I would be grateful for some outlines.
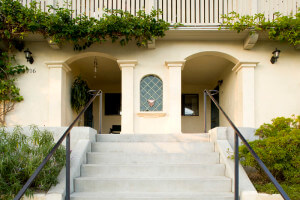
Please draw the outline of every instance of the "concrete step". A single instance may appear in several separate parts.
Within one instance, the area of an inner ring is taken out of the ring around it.
[[[202,133],[200,134],[98,134],[97,137],[97,142],[198,142],[196,141],[201,142],[201,141],[208,142],[209,140],[209,135],[206,133]]]
[[[215,177],[193,178],[142,178],[128,178],[124,179],[120,178],[110,178],[88,177],[83,177],[75,178],[75,192],[129,192],[142,192],[140,193],[149,192],[185,192],[183,193],[192,192],[231,192],[231,179],[223,176],[217,177],[216,175]]]
[[[214,145],[213,143],[205,142],[132,142],[95,142],[97,143],[92,143],[92,152],[113,152],[136,153],[160,153],[164,152],[169,153],[196,153],[213,152],[214,150]]]
[[[122,193],[118,192],[116,193],[102,193],[76,192],[72,194],[71,195],[71,200],[141,200],[154,200],[152,199],[159,200],[233,200],[234,198],[233,193],[229,192],[223,192],[213,193],[205,192],[183,193],[179,193],[175,191],[168,193],[152,193],[154,192],[148,193]]]
[[[197,177],[218,176],[224,176],[225,172],[225,165],[221,164],[215,164],[211,165],[205,164],[158,164],[155,163],[151,164],[136,164],[126,165],[122,164],[116,165],[100,164],[86,164],[82,165],[81,170],[81,177],[90,177],[113,178],[193,178]]]
[[[141,153],[111,153],[103,152],[105,153],[95,152],[88,152],[87,155],[87,163],[92,164],[105,164],[103,163],[110,164],[133,164],[137,163],[142,164],[154,164],[152,163],[161,164],[214,164],[219,163],[219,153],[215,152],[205,153],[197,153],[193,154],[189,153],[161,153],[157,154]]]

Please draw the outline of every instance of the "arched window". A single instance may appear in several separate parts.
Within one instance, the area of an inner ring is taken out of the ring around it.
[[[163,107],[163,85],[162,80],[158,77],[154,75],[147,75],[141,80],[140,85],[140,111],[162,111]]]

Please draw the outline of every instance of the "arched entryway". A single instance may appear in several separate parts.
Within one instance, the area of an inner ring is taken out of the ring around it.
[[[235,93],[237,85],[237,75],[231,70],[239,61],[234,57],[222,52],[200,52],[186,58],[185,66],[182,72],[182,116],[181,120],[183,133],[200,133],[204,131],[204,102],[203,93],[204,89],[214,90],[218,90],[219,94],[215,96],[219,101],[222,107],[228,112],[230,116],[234,117],[236,97]],[[226,126],[227,122],[224,120],[223,116],[219,115],[218,110],[210,101],[207,101],[206,107],[207,111],[207,120],[208,129],[218,126]]]
[[[109,55],[101,53],[95,52],[90,53],[84,53],[77,56],[72,57],[66,61],[71,70],[71,76],[72,82],[76,76],[80,75],[83,79],[87,81],[90,89],[97,90],[102,90],[103,94],[102,99],[102,114],[101,119],[100,116],[100,103],[98,98],[94,101],[92,107],[85,114],[82,120],[83,121],[82,125],[91,127],[99,131],[100,123],[100,119],[102,120],[102,128],[101,133],[109,133],[113,125],[117,126],[121,126],[121,71],[119,67],[115,58]],[[75,117],[76,113],[73,113],[73,117]]]

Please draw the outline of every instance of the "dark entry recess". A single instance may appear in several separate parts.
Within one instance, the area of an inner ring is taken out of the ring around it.
[[[84,114],[84,126],[93,128],[94,125],[93,120],[93,102],[87,109],[85,113]]]
[[[105,115],[120,115],[121,113],[121,93],[106,93],[105,96]]]
[[[212,129],[219,126],[219,110],[213,102],[211,100],[211,129]],[[219,93],[218,93],[214,95],[215,100],[218,102],[219,102]],[[219,91],[219,86],[218,86],[213,89]]]

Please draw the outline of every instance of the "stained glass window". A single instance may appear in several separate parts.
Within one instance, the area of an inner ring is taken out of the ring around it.
[[[141,80],[140,85],[140,111],[162,111],[163,107],[163,84],[161,79],[154,75],[148,75]]]

